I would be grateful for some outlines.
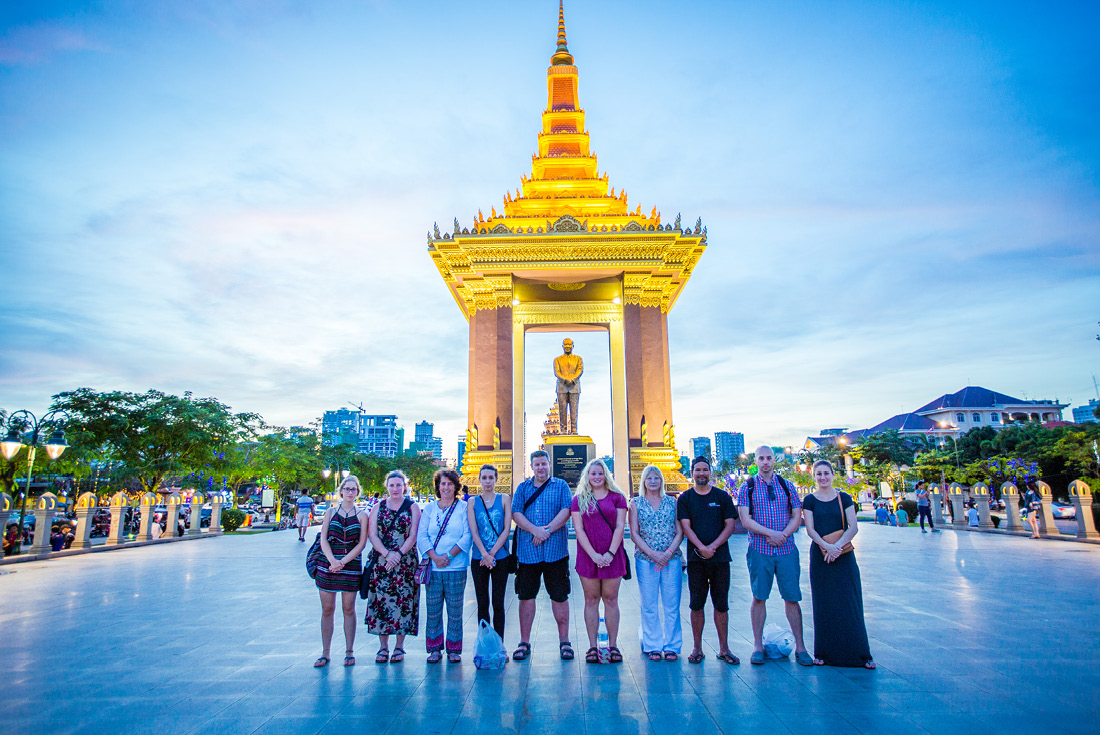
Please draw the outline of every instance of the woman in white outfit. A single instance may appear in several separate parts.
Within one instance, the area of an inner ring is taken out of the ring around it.
[[[665,660],[676,661],[682,649],[682,633],[680,611],[682,577],[680,545],[684,533],[676,518],[676,500],[665,492],[665,481],[662,471],[651,464],[643,470],[641,480],[643,494],[631,500],[629,511],[629,523],[635,547],[635,558],[641,609],[641,646],[644,653],[653,661]]]

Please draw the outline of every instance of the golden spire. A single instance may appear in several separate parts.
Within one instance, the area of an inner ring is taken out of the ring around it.
[[[564,16],[563,0],[559,0],[559,17],[557,43],[556,51],[552,57],[552,65],[574,65],[574,59],[568,50],[567,43]]]

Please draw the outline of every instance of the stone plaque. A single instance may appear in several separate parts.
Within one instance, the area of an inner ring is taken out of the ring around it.
[[[582,443],[550,444],[551,464],[552,476],[564,479],[571,489],[575,489],[579,480],[582,471],[590,458],[590,453],[594,448],[592,444]]]

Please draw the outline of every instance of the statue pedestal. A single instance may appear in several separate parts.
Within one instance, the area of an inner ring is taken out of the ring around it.
[[[575,490],[582,471],[586,464],[596,457],[595,446],[591,437],[576,435],[556,435],[546,437],[544,447],[550,456],[552,476],[565,480],[571,490]]]

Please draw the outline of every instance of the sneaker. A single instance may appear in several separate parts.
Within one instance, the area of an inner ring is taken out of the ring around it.
[[[932,532],[940,532],[940,529],[936,529],[934,528],[933,527]]]
[[[922,533],[926,533],[928,532],[927,530],[922,528],[921,531]]]

